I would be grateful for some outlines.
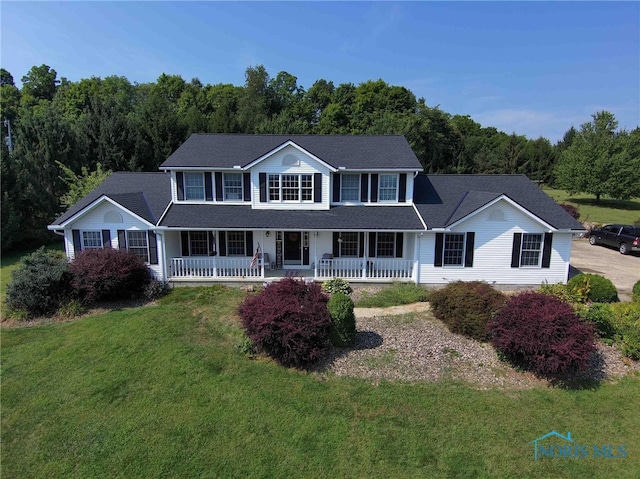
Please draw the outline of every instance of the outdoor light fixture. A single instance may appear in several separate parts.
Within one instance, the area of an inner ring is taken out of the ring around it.
[[[266,231],[265,236],[268,238],[270,236],[270,232],[268,231]]]

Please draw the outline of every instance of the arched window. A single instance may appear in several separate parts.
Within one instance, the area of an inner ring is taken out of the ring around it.
[[[488,218],[489,221],[498,221],[502,222],[506,221],[506,216],[505,212],[501,209],[495,209],[489,213]]]
[[[118,212],[114,210],[113,210],[106,212],[103,219],[104,223],[122,223],[123,219],[122,215]]]

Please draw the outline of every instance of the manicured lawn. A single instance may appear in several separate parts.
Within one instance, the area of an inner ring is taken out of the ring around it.
[[[570,195],[563,190],[544,188],[545,193],[546,193],[558,202],[573,204],[579,208],[580,216],[580,220],[604,224],[611,223],[632,224],[640,219],[640,199],[636,199],[624,201],[601,198],[600,203],[596,204],[595,200],[595,196],[584,194]]]
[[[156,305],[120,310],[71,322],[2,330],[2,477],[88,478],[93,477],[262,477],[266,478],[423,477],[636,477],[640,466],[640,416],[636,402],[640,396],[640,378],[629,378],[591,390],[536,389],[525,391],[479,391],[451,382],[412,384],[372,383],[362,380],[337,378],[329,374],[287,370],[265,359],[250,359],[236,349],[241,337],[234,311],[245,294],[238,289],[213,288],[178,288]],[[579,445],[626,445],[627,457],[615,459],[595,458],[534,460],[531,441],[552,430],[565,434],[568,430]]]

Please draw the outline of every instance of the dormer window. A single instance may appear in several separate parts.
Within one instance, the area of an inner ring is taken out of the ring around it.
[[[204,179],[202,173],[184,173],[185,197],[186,200],[197,200],[204,201],[205,197]]]

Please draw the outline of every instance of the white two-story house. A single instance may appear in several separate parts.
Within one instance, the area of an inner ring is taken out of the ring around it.
[[[291,274],[317,280],[339,277],[358,282],[410,281],[433,284],[476,279],[504,285],[535,285],[567,281],[572,235],[583,227],[523,175],[423,175],[421,165],[403,136],[268,135],[194,134],[161,165],[162,173],[116,173],[61,216],[49,228],[63,233],[68,258],[83,249],[110,247],[128,249],[143,257],[158,279],[175,282],[222,281],[254,281]]]

